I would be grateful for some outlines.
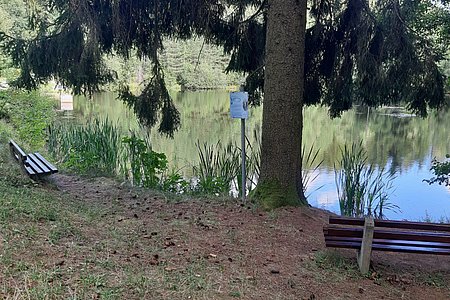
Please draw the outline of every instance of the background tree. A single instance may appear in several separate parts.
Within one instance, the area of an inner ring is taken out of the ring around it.
[[[10,1],[2,1],[0,4],[0,31],[5,32],[9,34],[17,37],[21,37],[26,36],[27,32],[27,16],[25,4],[22,0],[12,0]],[[11,60],[7,56],[0,52],[0,78],[5,79],[11,79],[17,76],[17,69],[13,68]]]
[[[103,60],[104,55],[119,55],[128,59],[134,49],[140,58],[148,58],[153,64],[152,76],[139,96],[134,96],[126,86],[120,92],[122,99],[133,108],[142,123],[153,127],[159,119],[159,132],[169,135],[180,125],[179,114],[172,102],[166,88],[159,56],[165,38],[186,39],[196,36],[203,36],[206,42],[221,46],[231,57],[227,70],[247,73],[246,87],[253,103],[259,104],[264,89],[265,95],[261,181],[256,193],[258,199],[268,208],[289,204],[305,204],[301,179],[299,175],[302,119],[301,110],[303,104],[320,104],[329,106],[330,116],[338,116],[355,103],[376,106],[404,101],[409,109],[423,116],[427,114],[427,108],[439,108],[444,104],[443,77],[436,63],[444,58],[443,48],[436,36],[445,36],[416,20],[429,17],[429,7],[448,15],[448,1],[426,1],[426,9],[421,5],[422,1],[374,0],[311,0],[309,9],[310,25],[305,32],[306,1],[282,0],[159,0],[115,1],[93,0],[35,0],[39,5],[30,19],[35,35],[30,39],[21,39],[4,33],[1,37],[4,47],[21,70],[17,85],[28,88],[36,88],[39,84],[55,77],[77,93],[92,93],[98,91],[101,85],[114,79],[116,75],[108,69]],[[438,19],[434,25],[442,29],[444,19]],[[282,102],[287,109],[281,111]]]

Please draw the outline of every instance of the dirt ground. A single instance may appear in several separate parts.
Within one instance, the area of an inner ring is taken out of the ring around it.
[[[374,253],[371,276],[361,276],[356,268],[355,252],[348,250],[326,250],[321,227],[327,223],[329,212],[313,208],[284,208],[271,212],[265,212],[229,199],[169,199],[159,193],[131,188],[107,178],[92,179],[56,174],[47,188],[52,192],[65,194],[66,199],[97,207],[103,213],[95,219],[94,225],[82,223],[75,224],[83,239],[68,235],[51,247],[35,249],[43,252],[40,258],[46,266],[56,266],[66,271],[64,280],[66,285],[77,284],[72,281],[80,270],[80,266],[94,274],[107,272],[107,284],[121,286],[120,299],[450,299],[450,256],[442,256],[384,253]],[[140,281],[131,281],[125,270],[141,274]],[[150,281],[145,287],[142,283],[144,277]],[[109,263],[108,267],[100,266],[99,261]],[[135,288],[138,284],[142,285],[141,289]]]

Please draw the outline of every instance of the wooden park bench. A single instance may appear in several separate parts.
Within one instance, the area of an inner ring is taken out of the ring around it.
[[[371,251],[380,251],[401,252],[425,254],[450,255],[450,224],[444,224],[402,221],[376,220],[370,217],[362,218],[337,217],[329,216],[329,224],[323,227],[326,247],[358,249],[358,263],[361,273],[366,274],[369,270],[370,265]]]
[[[24,171],[33,179],[39,179],[44,176],[52,174],[58,172],[57,168],[50,163],[40,154],[36,152],[27,154],[11,139],[9,143],[12,156],[18,161]]]

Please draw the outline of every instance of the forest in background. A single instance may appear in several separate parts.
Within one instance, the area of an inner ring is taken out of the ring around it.
[[[164,68],[166,81],[169,87],[174,90],[232,89],[236,89],[244,79],[243,75],[225,71],[230,57],[224,54],[221,48],[206,44],[201,37],[187,41],[178,41],[168,40],[164,41],[165,48],[161,55],[161,61]],[[152,67],[150,60],[140,60],[133,56],[126,62],[117,56],[112,55],[105,57],[107,65],[117,72],[118,81],[113,84],[127,84],[136,88],[150,76]],[[28,16],[26,4],[23,0],[0,0],[0,30],[12,36],[28,37],[29,33],[27,29]],[[9,82],[18,76],[18,70],[13,67],[10,60],[0,52],[0,76],[1,82]],[[104,87],[115,90],[114,86]]]
[[[180,41],[168,40],[164,41],[164,50],[161,54],[161,60],[165,73],[165,77],[168,87],[173,90],[231,89],[237,89],[244,80],[244,75],[231,72],[227,73],[226,70],[230,56],[224,54],[221,48],[204,43],[203,38],[195,38],[187,41]],[[126,62],[117,56],[111,55],[105,58],[107,65],[117,72],[118,80],[113,85],[127,84],[136,89],[151,75],[151,62],[147,60],[140,60],[133,56]],[[28,9],[24,0],[0,0],[0,30],[12,36],[26,37],[31,35],[27,30],[28,17]],[[4,83],[12,80],[18,76],[18,70],[12,66],[11,61],[0,52],[0,81]],[[450,52],[446,60],[441,62],[440,66],[443,72],[447,77],[447,92],[450,92]],[[109,86],[104,89],[115,90],[115,86]]]

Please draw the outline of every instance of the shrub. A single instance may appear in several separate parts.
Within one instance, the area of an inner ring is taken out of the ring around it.
[[[444,184],[446,186],[450,186],[450,160],[445,161],[441,162],[437,161],[435,157],[433,160],[431,169],[435,176],[428,180],[426,178],[424,181],[430,184],[437,183],[440,185]],[[447,154],[445,158],[450,159],[450,154]]]
[[[152,151],[150,143],[138,138],[134,134],[130,137],[124,137],[121,142],[126,145],[126,157],[131,167],[131,172],[133,184],[136,185],[152,188],[156,188],[160,187],[161,176],[168,169],[168,162],[165,154]]]

